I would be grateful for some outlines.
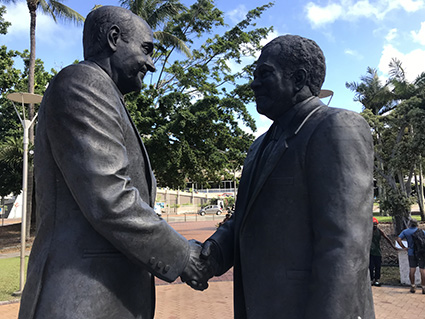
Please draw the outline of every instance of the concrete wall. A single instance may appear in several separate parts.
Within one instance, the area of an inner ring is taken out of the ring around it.
[[[164,205],[163,213],[174,214],[195,213],[212,198],[218,198],[218,193],[204,193],[188,192],[177,190],[172,190],[164,188],[157,188],[156,203],[163,203]]]
[[[410,267],[409,267],[407,251],[401,250],[403,251],[398,251],[399,265],[400,277],[400,281],[401,283],[406,285],[410,285],[410,281],[409,277]],[[421,283],[420,276],[419,268],[417,266],[416,270],[415,279],[415,284],[418,284],[417,285]],[[404,246],[406,247],[408,246],[407,241],[403,241]],[[397,242],[395,243],[397,248],[401,248],[398,244]]]

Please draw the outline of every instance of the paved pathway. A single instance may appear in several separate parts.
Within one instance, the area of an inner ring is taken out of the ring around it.
[[[156,311],[155,319],[229,319],[233,318],[233,305],[232,296],[233,292],[232,283],[232,274],[231,271],[209,283],[210,287],[204,292],[195,291],[186,285],[182,284],[178,281],[172,284],[157,280],[157,286],[156,290],[157,294]],[[419,288],[415,294],[408,293],[408,287],[399,287],[381,286],[383,287],[372,287],[373,292],[376,316],[376,319],[414,319],[425,318],[425,295],[422,295]],[[172,223],[173,227],[187,238],[194,238],[200,241],[205,240],[214,230],[216,221],[206,221],[204,222]],[[16,319],[18,314],[19,306],[18,301],[13,303],[0,305],[0,319]]]

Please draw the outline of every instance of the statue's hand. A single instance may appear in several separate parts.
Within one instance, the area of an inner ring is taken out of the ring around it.
[[[208,288],[208,284],[207,282],[213,275],[213,270],[209,264],[208,260],[201,259],[201,254],[202,246],[200,242],[194,240],[190,240],[189,243],[190,254],[188,263],[183,271],[181,275],[181,280],[186,283],[191,287],[196,290],[204,290]]]
[[[211,241],[206,240],[202,246],[201,257],[201,259],[207,261],[211,270],[211,271],[214,276],[217,272],[220,266],[220,262],[217,250],[214,243]]]

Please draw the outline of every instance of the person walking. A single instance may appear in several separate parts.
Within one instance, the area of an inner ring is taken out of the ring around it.
[[[401,248],[408,252],[408,258],[410,270],[409,277],[411,284],[410,292],[415,294],[416,288],[415,281],[415,277],[416,267],[419,267],[420,271],[422,291],[422,294],[425,294],[425,258],[419,258],[415,255],[414,246],[412,235],[417,231],[418,227],[418,222],[414,219],[409,220],[409,228],[402,231],[398,237],[397,241]],[[405,247],[402,241],[403,239],[407,239],[408,247]]]

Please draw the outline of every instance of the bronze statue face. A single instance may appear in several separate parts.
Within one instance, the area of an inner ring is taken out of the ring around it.
[[[113,71],[112,77],[122,94],[128,93],[134,91],[140,90],[142,87],[143,78],[148,71],[155,72],[155,67],[151,57],[153,50],[153,37],[152,32],[146,22],[136,16],[133,17],[134,25],[134,30],[132,30],[131,34],[124,39],[120,36],[116,43],[116,50],[111,59],[111,67]]]
[[[278,55],[278,47],[272,47],[263,51],[257,63],[256,69],[254,72],[254,80],[251,85],[256,97],[257,111],[262,114],[275,121],[279,117],[294,105],[293,100],[295,90],[292,74],[286,68],[284,69],[277,59]]]

